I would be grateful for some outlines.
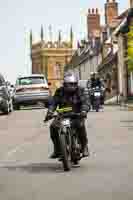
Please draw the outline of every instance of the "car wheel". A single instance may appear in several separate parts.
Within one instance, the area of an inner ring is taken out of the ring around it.
[[[17,104],[15,105],[14,106],[15,111],[16,110],[20,110],[20,106]]]
[[[10,110],[10,106],[8,100],[6,102],[7,105],[6,108],[3,109],[3,113],[7,115],[9,114]]]

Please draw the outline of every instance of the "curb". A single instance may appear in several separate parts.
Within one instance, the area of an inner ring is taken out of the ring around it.
[[[133,111],[133,105],[127,105],[128,111]]]
[[[123,106],[121,106],[127,109],[129,111],[133,111],[133,105],[126,104]],[[116,107],[120,107],[120,104],[106,104],[103,106],[108,106],[106,107],[111,106]]]

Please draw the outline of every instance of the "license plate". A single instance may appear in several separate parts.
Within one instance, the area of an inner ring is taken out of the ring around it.
[[[102,94],[100,92],[96,92],[95,91],[94,96],[98,97]]]
[[[62,125],[65,126],[69,126],[70,124],[70,120],[68,119],[66,119],[62,121]]]

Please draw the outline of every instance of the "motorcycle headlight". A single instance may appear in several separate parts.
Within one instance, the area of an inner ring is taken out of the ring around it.
[[[70,120],[69,119],[65,119],[60,123],[64,126],[70,126]]]

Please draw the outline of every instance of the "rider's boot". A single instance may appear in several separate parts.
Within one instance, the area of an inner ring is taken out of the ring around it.
[[[85,157],[89,157],[90,155],[90,153],[88,149],[88,145],[87,145],[83,147],[82,150],[82,156]]]
[[[54,151],[51,155],[50,157],[51,159],[55,159],[60,157],[60,152],[57,146],[54,144]]]

